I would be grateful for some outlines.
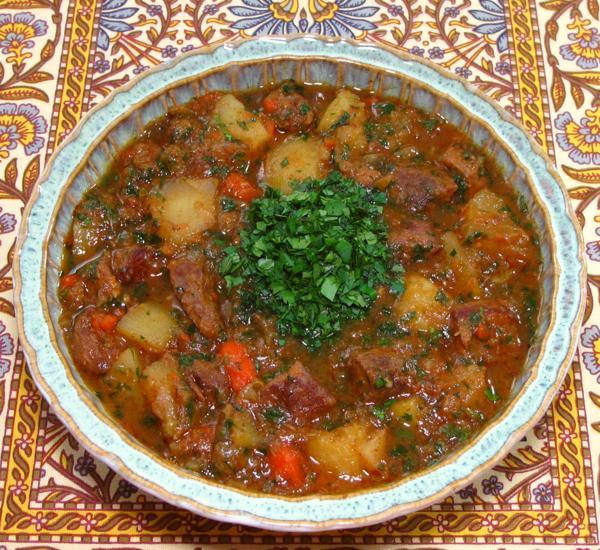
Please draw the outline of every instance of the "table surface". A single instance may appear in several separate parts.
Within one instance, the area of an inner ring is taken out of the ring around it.
[[[0,547],[129,547],[278,548],[311,547],[445,548],[462,547],[530,549],[557,546],[568,549],[598,548],[598,491],[600,444],[600,240],[600,31],[598,0],[334,0],[297,0],[164,0],[157,2],[142,0],[0,0],[0,434],[2,438],[0,481]],[[584,230],[588,268],[588,307],[575,362],[546,416],[492,471],[432,508],[368,528],[307,535],[285,535],[214,522],[171,507],[145,494],[93,459],[67,432],[37,392],[25,366],[16,331],[10,267],[22,209],[52,150],[71,132],[84,112],[136,75],[189,49],[258,34],[294,32],[339,35],[387,45],[427,58],[472,82],[518,118],[559,167]]]

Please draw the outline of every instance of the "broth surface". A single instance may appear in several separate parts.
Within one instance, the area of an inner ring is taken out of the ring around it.
[[[433,464],[469,440],[504,406],[516,377],[521,373],[537,318],[540,256],[524,199],[512,192],[492,159],[461,132],[441,118],[393,100],[362,92],[288,83],[236,96],[215,91],[174,108],[151,124],[123,150],[75,210],[58,291],[63,308],[61,323],[74,363],[105,406],[129,433],[168,459],[218,482],[276,494],[340,493],[390,482]]]

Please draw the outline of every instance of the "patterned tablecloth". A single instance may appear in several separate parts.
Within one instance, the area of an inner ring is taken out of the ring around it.
[[[247,546],[274,548],[311,547],[450,548],[458,544],[490,548],[598,548],[600,425],[600,221],[600,33],[598,0],[375,0],[69,0],[0,0],[0,423],[1,449],[0,484],[0,547],[67,548],[75,542],[87,547],[137,547],[180,545],[237,548]],[[469,80],[519,118],[560,169],[585,234],[588,269],[588,306],[576,360],[547,416],[496,466],[479,480],[434,507],[372,527],[313,535],[286,535],[215,522],[166,505],[138,490],[86,453],[49,410],[29,376],[16,333],[12,291],[11,262],[22,209],[52,150],[70,133],[84,112],[134,76],[189,49],[254,35],[298,32],[339,35],[391,46],[430,59]]]

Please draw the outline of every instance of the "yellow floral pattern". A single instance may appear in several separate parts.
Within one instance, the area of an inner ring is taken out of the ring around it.
[[[67,548],[72,545],[97,546],[167,547],[170,543],[193,547],[241,547],[245,544],[269,548],[344,546],[443,548],[460,543],[466,548],[504,548],[512,544],[532,550],[547,544],[569,549],[598,547],[598,490],[600,443],[600,316],[600,218],[597,211],[600,194],[600,77],[598,73],[598,0],[387,0],[53,0],[0,0],[0,423],[2,438],[0,500],[0,545]],[[276,534],[210,521],[166,505],[141,492],[85,452],[48,409],[29,376],[16,338],[10,269],[16,228],[24,205],[49,153],[74,127],[84,112],[113,90],[144,70],[190,49],[252,35],[312,32],[384,44],[427,58],[475,84],[519,119],[561,169],[584,231],[589,265],[589,299],[579,356],[547,415],[493,470],[435,507],[381,524],[350,531],[301,536]]]

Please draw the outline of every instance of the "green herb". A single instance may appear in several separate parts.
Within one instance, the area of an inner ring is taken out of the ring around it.
[[[226,126],[222,121],[222,120],[219,115],[216,115],[214,119],[215,124],[219,130],[223,133],[224,136],[227,141],[234,141],[235,139],[231,133],[228,130]]]
[[[264,419],[277,423],[281,422],[286,416],[286,413],[282,410],[278,408],[274,407],[268,407],[263,413]]]
[[[236,209],[236,204],[235,200],[230,197],[225,196],[221,198],[221,209],[225,212],[230,212]]]
[[[396,106],[392,103],[379,103],[375,105],[375,109],[379,115],[386,115],[391,113],[396,110]]]
[[[482,307],[477,311],[469,315],[469,320],[472,327],[476,327],[480,325],[483,321],[484,317],[484,311]]]
[[[148,414],[142,418],[142,424],[147,427],[151,427],[156,425],[158,424],[158,420],[154,415],[149,413],[150,414]]]
[[[137,232],[133,232],[133,236],[137,244],[144,244],[157,245],[162,243],[162,239],[159,235],[148,233],[139,232],[135,231]]]
[[[214,360],[215,356],[213,354],[198,352],[190,354],[180,354],[178,360],[180,367],[185,368],[190,367],[196,360],[205,361],[210,361]]]
[[[381,389],[387,386],[387,383],[385,378],[381,376],[378,376],[375,381],[374,384],[375,388],[377,389]]]
[[[465,244],[469,245],[471,244],[477,239],[484,237],[486,235],[482,232],[480,231],[475,231],[467,236],[464,241]]]
[[[409,335],[410,331],[406,328],[393,322],[386,322],[381,324],[377,328],[377,332],[378,336],[388,337],[393,338],[401,338]]]
[[[425,127],[428,132],[430,132],[434,130],[440,125],[440,121],[437,119],[433,118],[431,119],[426,119],[420,120],[420,123]]]
[[[458,175],[454,176],[454,180],[457,186],[456,196],[459,200],[463,201],[468,190],[468,184],[466,180],[462,175],[458,174]]]
[[[319,348],[324,341],[337,334],[347,320],[364,318],[377,296],[376,286],[389,282],[392,291],[399,293],[403,290],[402,266],[393,266],[394,279],[390,281],[386,273],[390,254],[387,244],[387,230],[382,218],[386,195],[376,190],[369,190],[334,171],[324,180],[311,179],[294,185],[294,192],[285,196],[269,188],[264,197],[253,201],[247,212],[248,226],[240,232],[240,245],[225,247],[219,270],[231,288],[240,286],[242,305],[248,312],[262,310],[276,315],[280,336],[292,335],[298,338],[311,350]]]
[[[281,161],[280,166],[283,168],[289,165],[289,161],[288,158],[285,158]]]
[[[117,407],[114,412],[115,417],[119,419],[122,419],[124,415],[124,414],[120,406],[117,406]]]
[[[389,399],[384,402],[380,405],[377,405],[372,408],[372,412],[375,417],[382,421],[385,421],[387,417],[387,413],[388,409],[392,406],[396,399]]]
[[[450,440],[456,440],[460,442],[466,441],[468,434],[466,430],[459,427],[453,424],[447,424],[441,428],[442,433]]]
[[[456,249],[452,249],[450,252],[450,256],[453,257],[457,255],[457,253]]]
[[[369,119],[369,120],[365,122],[364,127],[365,135],[366,137],[368,142],[371,142],[374,138],[376,128],[376,124],[373,120]]]
[[[304,116],[305,115],[309,113],[311,109],[309,104],[307,103],[302,103],[299,108],[299,113]]]
[[[408,453],[408,449],[405,446],[401,445],[397,445],[397,446],[391,449],[389,453],[391,457],[396,457],[404,455]]]
[[[501,396],[497,393],[493,387],[487,387],[485,390],[485,395],[488,400],[492,403],[496,403],[501,400]]]
[[[149,288],[147,282],[143,282],[138,284],[133,288],[132,293],[134,297],[137,300],[141,301],[145,299],[148,295],[149,293]]]
[[[523,213],[527,213],[528,211],[528,207],[527,202],[525,198],[522,194],[519,194],[518,198],[518,202],[519,210]]]
[[[344,111],[340,116],[338,120],[329,128],[328,133],[332,132],[336,129],[344,125],[349,121],[351,117],[350,115],[351,114],[346,111]]]
[[[341,156],[342,160],[346,161],[347,160],[350,158],[350,148],[348,144],[349,143],[344,143],[342,148],[342,152]]]
[[[447,295],[441,290],[439,290],[435,296],[435,300],[445,305],[449,304],[449,299]]]

